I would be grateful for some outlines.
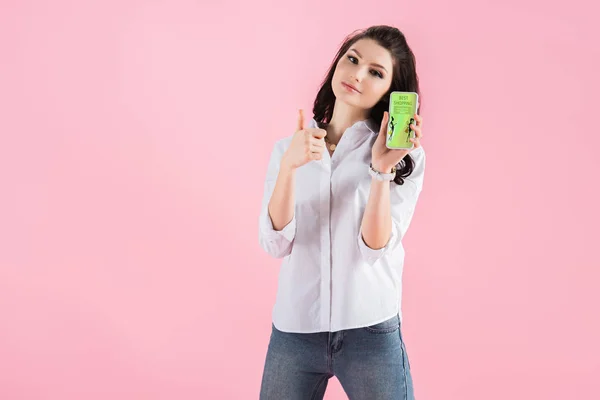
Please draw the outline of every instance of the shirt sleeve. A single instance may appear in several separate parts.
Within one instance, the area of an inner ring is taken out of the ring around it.
[[[273,192],[279,171],[281,157],[283,153],[282,147],[279,141],[273,148],[269,162],[264,187],[264,191],[259,221],[259,242],[264,251],[273,257],[278,258],[282,258],[290,254],[295,236],[296,232],[296,215],[294,214],[291,221],[281,230],[275,230],[270,216],[268,210],[268,205]]]
[[[379,249],[372,249],[366,244],[362,235],[362,229],[359,227],[358,243],[362,256],[368,264],[372,265],[387,254],[393,252],[401,243],[402,239],[406,233],[413,217],[417,201],[422,190],[425,165],[425,154],[422,147],[418,150],[410,153],[415,163],[413,171],[409,177],[405,178],[403,186],[391,182],[390,198],[391,206],[392,226],[390,238],[384,247]]]

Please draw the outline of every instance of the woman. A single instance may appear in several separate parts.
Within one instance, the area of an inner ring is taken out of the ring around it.
[[[260,219],[259,240],[264,250],[274,257],[283,258],[273,316],[272,332],[264,367],[260,399],[323,399],[329,377],[336,376],[351,400],[414,399],[410,367],[400,328],[401,316],[400,305],[404,250],[401,241],[410,223],[423,182],[425,154],[420,144],[422,136],[422,117],[415,115],[413,150],[389,150],[385,145],[388,117],[389,94],[393,91],[419,92],[414,56],[399,29],[386,26],[375,26],[347,38],[339,50],[314,103],[313,118],[306,127],[301,110],[295,135],[276,142],[270,158]]]

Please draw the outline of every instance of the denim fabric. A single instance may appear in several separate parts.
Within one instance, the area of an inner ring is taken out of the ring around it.
[[[333,375],[337,378],[350,400],[414,400],[414,390],[406,348],[401,333],[399,315],[385,321],[368,327],[332,332],[308,333],[288,333],[277,330],[273,325],[264,368],[260,393],[260,400],[310,400],[323,399],[328,381]]]

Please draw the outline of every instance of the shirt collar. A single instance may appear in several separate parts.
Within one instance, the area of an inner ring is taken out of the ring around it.
[[[359,121],[347,129],[351,130],[355,130],[366,133],[373,134],[377,134],[379,130],[376,123],[371,119]],[[310,128],[317,128],[318,124],[316,120],[312,118],[309,125]]]

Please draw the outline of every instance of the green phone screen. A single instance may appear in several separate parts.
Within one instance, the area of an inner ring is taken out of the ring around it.
[[[418,97],[417,93],[411,92],[392,92],[390,96],[389,109],[389,118],[386,145],[389,148],[400,149],[413,148],[413,143],[409,140],[414,137],[414,131],[411,130],[410,125],[415,123],[414,116],[417,112],[418,104]]]

